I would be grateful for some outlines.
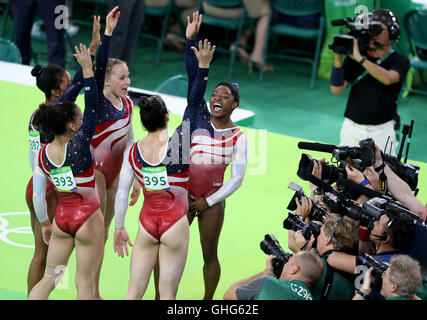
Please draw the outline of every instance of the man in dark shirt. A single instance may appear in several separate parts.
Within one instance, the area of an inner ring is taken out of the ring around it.
[[[361,139],[372,138],[385,152],[395,155],[397,144],[394,128],[394,119],[397,114],[397,99],[410,67],[410,61],[406,56],[393,51],[391,47],[392,41],[399,37],[400,29],[396,18],[390,10],[375,10],[369,23],[381,25],[383,30],[377,35],[371,35],[370,43],[366,53],[360,53],[358,41],[354,40],[353,53],[345,58],[344,63],[341,54],[334,53],[334,63],[331,75],[331,92],[335,95],[342,94],[347,87],[351,87],[345,113],[345,117],[340,136],[340,145],[358,146]],[[384,149],[389,138],[387,150]]]

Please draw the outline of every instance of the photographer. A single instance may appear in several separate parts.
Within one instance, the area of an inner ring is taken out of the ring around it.
[[[262,272],[251,277],[234,283],[224,294],[224,300],[313,300],[310,290],[314,284],[320,279],[323,271],[323,266],[319,257],[313,252],[303,251],[293,255],[284,265],[279,280],[274,277],[272,261],[276,256],[268,256],[266,269]]]
[[[416,294],[420,287],[422,282],[421,271],[419,262],[406,255],[396,255],[391,258],[389,267],[383,275],[382,280],[381,295],[387,300],[419,300]],[[365,300],[371,291],[371,285],[374,279],[371,275],[373,268],[371,268],[365,272],[363,285],[357,292],[353,299],[354,300]]]
[[[349,219],[341,217],[335,214],[331,214],[326,217],[317,240],[316,248],[324,267],[321,279],[316,283],[312,289],[312,295],[315,300],[349,300],[353,297],[355,288],[354,283],[355,277],[349,274],[336,269],[331,266],[327,263],[327,259],[333,252],[343,252],[349,254],[355,254],[357,250],[359,238],[359,232],[356,224]],[[298,230],[296,237],[298,243],[305,241]],[[307,246],[308,251],[311,246]]]
[[[315,240],[314,236],[312,236],[309,242],[305,244],[306,240],[304,238],[301,234],[301,231],[288,230],[288,247],[292,252],[297,253],[304,246],[311,248]],[[313,207],[313,202],[308,198],[304,196],[300,200],[296,199],[295,200],[297,207],[295,211],[296,214],[304,217],[307,222],[308,216],[311,211]]]
[[[372,25],[379,24],[383,28],[380,34],[369,33],[369,45],[365,52],[360,52],[358,40],[353,39],[353,53],[348,55],[343,62],[342,55],[334,52],[334,63],[330,78],[331,92],[335,95],[342,94],[347,87],[351,86],[350,92],[344,116],[345,116],[340,135],[340,145],[357,146],[360,140],[367,138],[373,138],[383,149],[390,136],[389,147],[391,143],[391,154],[395,154],[397,143],[394,127],[394,120],[397,115],[397,102],[400,91],[410,67],[410,62],[407,57],[392,50],[391,45],[393,40],[397,40],[400,34],[400,28],[396,18],[390,10],[376,10],[372,14],[368,24]]]
[[[382,215],[379,220],[374,222],[374,226],[369,235],[369,239],[373,245],[372,252],[368,252],[368,254],[373,254],[373,258],[378,261],[384,263],[389,263],[391,258],[395,255],[401,253],[408,245],[412,239],[414,230],[414,222],[409,216],[395,212],[389,212]],[[360,257],[341,252],[333,252],[327,259],[328,264],[337,269],[353,274],[357,274],[361,271],[358,267],[360,262]],[[376,293],[370,297],[377,299],[381,299],[376,291]]]

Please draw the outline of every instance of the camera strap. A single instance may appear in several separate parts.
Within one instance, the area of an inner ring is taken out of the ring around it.
[[[333,282],[334,275],[334,271],[332,267],[327,264],[326,263],[327,267],[326,275],[322,290],[320,298],[320,300],[326,300],[331,290]]]
[[[320,298],[320,300],[326,300],[331,290],[333,284],[334,272],[334,268],[333,268],[328,264],[326,258],[332,253],[336,251],[334,250],[330,250],[322,255],[321,257],[324,257],[326,261],[325,266],[326,264],[326,274],[321,293]]]
[[[395,51],[392,49],[388,51],[386,55],[379,59],[375,62],[378,65],[380,65]],[[369,73],[366,69],[351,85],[351,87],[355,86],[358,82],[360,82],[363,78],[369,74]]]

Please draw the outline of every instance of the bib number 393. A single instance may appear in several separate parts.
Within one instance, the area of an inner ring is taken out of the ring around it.
[[[142,172],[144,177],[144,181],[145,187],[147,191],[158,191],[162,190],[166,191],[170,189],[170,188],[167,177],[167,172],[166,167],[162,166],[164,167],[143,167]]]
[[[29,134],[29,147],[31,151],[35,154],[38,152],[41,147],[40,136],[40,132],[32,130],[31,130]]]
[[[50,170],[50,175],[57,190],[61,192],[72,192],[77,191],[77,188],[75,180],[71,169],[69,166],[59,168]]]

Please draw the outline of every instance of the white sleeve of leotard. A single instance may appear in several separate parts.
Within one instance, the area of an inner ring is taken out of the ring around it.
[[[38,219],[42,223],[48,219],[47,209],[47,205],[45,197],[47,183],[47,179],[44,173],[40,167],[38,163],[38,152],[35,156],[34,162],[33,185],[33,203],[34,209]]]
[[[129,147],[125,152],[119,178],[119,183],[117,192],[115,200],[115,205],[114,209],[115,215],[115,228],[125,228],[125,216],[128,206],[129,193],[134,179],[134,174],[131,166],[129,162]]]
[[[225,183],[215,192],[211,195],[206,198],[206,200],[209,206],[213,206],[215,204],[220,202],[225,199],[237,190],[242,184],[247,165],[247,138],[243,133],[238,139],[234,147],[231,168],[231,178]]]
[[[35,156],[31,149],[29,149],[29,153],[28,156],[32,172],[34,173],[34,162]]]
[[[133,120],[133,114],[134,112],[132,111],[132,113],[130,116],[130,125],[128,133],[128,139],[127,141],[125,150],[129,149],[135,141],[134,140]],[[133,111],[134,110],[134,106],[132,101],[129,97],[129,101],[130,100],[132,105],[132,109]]]
[[[132,146],[135,141],[134,140],[134,132],[132,123],[131,121],[129,130],[128,135],[128,140],[126,144],[125,151],[128,150]]]

